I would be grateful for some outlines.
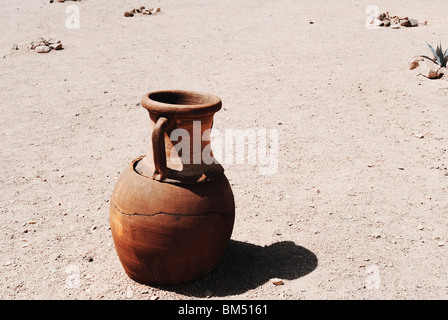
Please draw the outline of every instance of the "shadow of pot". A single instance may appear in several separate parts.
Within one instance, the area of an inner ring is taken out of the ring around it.
[[[314,253],[303,247],[297,245],[291,241],[284,241],[275,243],[269,246],[260,246],[239,241],[231,240],[226,253],[223,259],[216,269],[202,278],[194,282],[177,286],[168,286],[160,287],[161,289],[174,292],[185,295],[204,298],[206,289],[213,292],[213,296],[221,297],[240,294],[256,288],[275,278],[286,280],[292,280],[297,279],[306,275],[313,271],[318,265],[318,260]]]

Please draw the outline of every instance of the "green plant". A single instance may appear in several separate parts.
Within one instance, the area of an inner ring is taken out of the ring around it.
[[[429,48],[431,51],[434,57],[434,59],[428,58],[430,57],[422,56],[429,59],[436,63],[442,67],[446,67],[447,66],[448,56],[448,49],[444,52],[443,52],[441,44],[437,46],[435,50],[434,49],[432,46],[427,43],[426,43]]]

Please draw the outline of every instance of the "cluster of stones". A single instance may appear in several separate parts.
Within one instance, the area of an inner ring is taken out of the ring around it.
[[[40,40],[31,42],[28,47],[33,50],[34,50],[39,53],[46,53],[51,51],[52,50],[61,50],[63,47],[61,42],[62,41],[51,38],[48,40],[41,38]]]
[[[372,18],[369,22],[375,26],[380,27],[389,27],[393,29],[398,29],[401,27],[414,27],[418,26],[418,21],[415,19],[411,19],[408,17],[401,18],[398,16],[390,16],[388,11],[387,13],[382,13],[376,17]]]
[[[63,49],[63,46],[60,40],[57,40],[53,38],[51,38],[47,40],[44,38],[40,38],[39,40],[35,41],[33,41],[27,45],[27,49],[28,48],[37,52],[38,53],[46,53],[51,51],[52,50],[59,50]],[[12,50],[19,50],[19,48],[23,46],[22,45],[14,44],[12,48]]]
[[[127,17],[132,17],[136,14],[149,15],[151,15],[162,11],[161,10],[160,8],[155,8],[147,9],[143,6],[139,7],[141,8],[135,8],[131,10],[124,13],[124,16]]]
[[[57,2],[61,2],[62,3],[66,1],[70,1],[68,0],[57,0]],[[48,1],[51,3],[52,3],[55,1],[53,0]],[[69,0],[72,1],[82,1],[80,0]]]

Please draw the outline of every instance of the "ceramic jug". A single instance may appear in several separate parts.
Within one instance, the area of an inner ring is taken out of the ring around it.
[[[218,264],[224,255],[233,230],[235,215],[234,197],[223,168],[213,156],[210,141],[210,131],[212,127],[214,114],[221,109],[222,103],[219,97],[205,93],[177,90],[151,92],[143,96],[141,105],[149,111],[151,139],[151,145],[146,155],[134,159],[121,174],[115,186],[110,203],[110,225],[116,251],[123,268],[129,277],[140,283],[152,285],[173,285],[195,280],[212,271]]]

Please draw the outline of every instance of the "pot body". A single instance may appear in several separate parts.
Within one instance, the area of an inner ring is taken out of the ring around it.
[[[176,124],[188,129],[190,121],[202,121],[202,132],[212,125],[210,112],[203,115],[195,114],[196,108],[184,114],[170,114],[165,118],[163,114],[156,114],[149,109],[153,136],[153,145],[147,155],[136,159],[122,172],[115,186],[110,203],[110,225],[116,251],[125,271],[129,277],[140,283],[152,285],[173,285],[193,281],[212,271],[218,264],[224,255],[232,233],[235,216],[235,206],[233,193],[221,165],[217,163],[207,164],[203,162],[191,163],[186,156],[174,160],[167,156],[167,151],[174,149],[168,133],[176,128]],[[161,116],[168,125],[155,128]],[[209,144],[201,143],[201,151]],[[175,152],[169,152],[171,158],[175,158]],[[202,106],[201,112],[207,109]]]

